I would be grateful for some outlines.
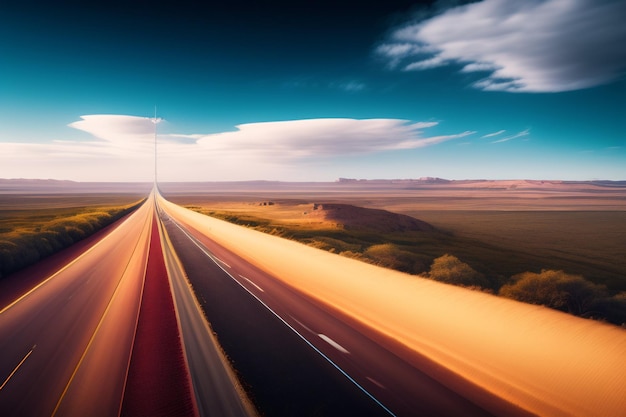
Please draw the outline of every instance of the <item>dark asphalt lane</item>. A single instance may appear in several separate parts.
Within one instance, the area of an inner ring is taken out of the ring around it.
[[[241,417],[253,417],[257,415],[256,411],[250,402],[235,375],[233,370],[221,349],[190,287],[183,269],[172,247],[167,233],[160,223],[160,232],[162,239],[164,259],[172,289],[176,310],[180,324],[180,330],[191,377],[194,393],[200,416]]]

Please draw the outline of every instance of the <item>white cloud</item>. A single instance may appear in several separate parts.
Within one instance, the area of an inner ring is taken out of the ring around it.
[[[386,57],[394,67],[405,61],[404,70],[423,70],[453,63],[463,65],[462,72],[485,72],[490,75],[473,85],[478,89],[517,92],[555,92],[582,89],[607,83],[620,78],[626,69],[626,25],[622,22],[626,12],[626,2],[617,0],[608,1],[588,0],[486,0],[452,8],[432,18],[408,25],[395,31],[390,40],[375,50]],[[433,52],[415,59],[418,52],[422,53],[429,50]]]
[[[493,143],[500,143],[505,142],[521,137],[528,136],[530,133],[530,129],[525,129],[525,130],[518,133],[514,135],[497,140],[490,142]]]
[[[431,53],[437,51],[434,48],[410,43],[406,42],[407,43],[388,43],[378,46],[376,52],[383,55],[390,57],[404,57],[417,54],[424,53]]]
[[[297,174],[302,181],[309,175],[319,179],[321,167],[337,164],[354,156],[427,147],[473,134],[469,131],[447,135],[427,136],[423,130],[437,126],[438,122],[413,122],[395,119],[339,119],[313,119],[243,124],[236,127],[236,131],[213,134],[195,134],[159,133],[158,138],[158,154],[160,178],[171,181],[206,180],[283,179],[294,179]],[[0,143],[0,177],[53,178],[87,181],[152,181],[154,146],[154,124],[151,118],[117,115],[87,115],[68,126],[91,134],[92,139],[81,141],[60,141],[42,144],[26,143]],[[341,165],[333,168],[341,172]]]
[[[123,148],[136,148],[147,143],[152,143],[154,139],[154,123],[153,119],[142,117],[123,115],[86,115],[81,117],[82,120],[71,123],[67,126],[87,132],[95,137],[111,143]]]
[[[487,71],[491,72],[496,70],[500,68],[493,63],[485,62],[475,62],[465,65],[461,70],[461,72],[474,72]]]
[[[443,66],[448,65],[449,61],[445,59],[441,56],[434,56],[436,57],[415,62],[409,64],[404,68],[406,71],[419,70],[429,69]]]
[[[376,48],[376,53],[382,55],[390,60],[389,64],[391,68],[395,67],[405,58],[411,56],[422,54],[428,54],[436,52],[438,50],[430,46],[420,45],[408,42],[399,43],[387,43],[380,45]]]
[[[505,130],[499,130],[499,131],[483,135],[481,138],[488,138],[492,137],[497,136],[506,132]]]
[[[391,119],[314,119],[244,124],[236,126],[237,131],[200,136],[196,136],[199,145],[214,152],[253,153],[258,156],[277,158],[296,158],[359,154],[401,149],[409,149],[423,147],[432,144],[432,138],[422,136],[422,130],[437,125],[437,122],[427,122],[411,123],[405,120]]]

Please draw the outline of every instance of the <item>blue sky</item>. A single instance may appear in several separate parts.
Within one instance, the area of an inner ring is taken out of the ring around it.
[[[152,180],[152,115],[158,105],[160,179],[166,181],[263,180],[332,181],[338,178],[415,178],[433,176],[455,179],[561,179],[565,180],[626,179],[626,29],[621,20],[626,13],[625,0],[486,0],[475,2],[388,1],[382,2],[241,2],[208,6],[186,1],[164,4],[157,2],[26,2],[0,6],[0,178],[52,178],[85,181],[135,181]]]

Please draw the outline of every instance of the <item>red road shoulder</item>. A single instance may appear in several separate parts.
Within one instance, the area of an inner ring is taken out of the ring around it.
[[[185,360],[172,296],[167,275],[156,218],[153,222],[145,284],[136,334],[122,407],[121,416],[198,416],[198,410],[195,402],[191,380]]]

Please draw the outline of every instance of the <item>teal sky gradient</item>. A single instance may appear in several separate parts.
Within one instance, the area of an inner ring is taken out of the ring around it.
[[[561,179],[565,180],[626,179],[626,52],[626,30],[613,23],[616,12],[626,11],[625,0],[603,2],[546,0],[519,3],[505,0],[487,0],[476,2],[388,1],[373,5],[329,1],[202,6],[194,2],[136,2],[132,3],[30,2],[0,7],[0,178],[51,178],[81,180],[150,180],[151,169],[139,150],[125,154],[135,139],[115,127],[69,127],[86,115],[124,115],[150,118],[157,104],[164,144],[162,180],[334,180],[338,178],[415,178],[433,176],[456,179]],[[433,124],[408,132],[392,122],[382,124],[390,129],[387,135],[368,123],[343,123],[328,131],[324,120],[312,125],[295,123],[276,135],[277,125],[262,122],[300,121],[313,119],[384,119]],[[498,23],[515,14],[523,24],[507,29],[513,38],[503,51],[497,50]],[[246,124],[261,124],[237,136],[214,136],[221,132],[236,132]],[[464,66],[476,63],[490,67],[482,71],[463,71]],[[573,29],[582,30],[587,43],[568,37]],[[477,16],[489,15],[491,24],[476,28]],[[132,126],[134,134],[146,134],[147,126]],[[472,43],[472,37],[480,31],[484,41]],[[456,41],[467,42],[460,50],[451,46]],[[147,147],[147,139],[137,136],[137,143]],[[74,151],[81,142],[91,147]],[[415,141],[442,136],[445,140]]]

